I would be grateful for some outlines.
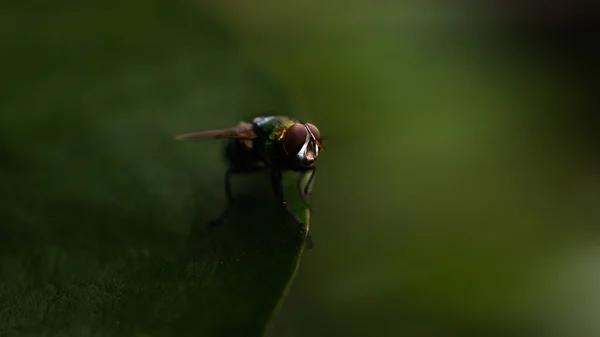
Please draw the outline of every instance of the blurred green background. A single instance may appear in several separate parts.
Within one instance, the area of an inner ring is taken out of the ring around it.
[[[590,53],[578,58],[576,44],[563,28],[547,30],[488,15],[494,10],[437,2],[331,2],[206,2],[112,1],[79,3],[5,2],[0,14],[2,92],[0,98],[0,180],[3,186],[0,237],[3,253],[30,251],[47,244],[76,249],[92,234],[106,240],[96,250],[106,252],[116,240],[152,241],[157,248],[172,235],[186,233],[195,207],[209,219],[223,203],[222,176],[225,169],[220,143],[202,142],[173,147],[170,135],[207,128],[226,127],[255,116],[275,112],[309,120],[320,128],[328,150],[321,153],[314,191],[311,230],[317,248],[303,254],[299,273],[270,332],[270,336],[509,336],[521,335],[599,336],[595,313],[600,308],[599,255],[597,235],[599,188],[593,97],[588,86]],[[66,211],[74,219],[111,220],[111,227],[75,231],[52,219],[64,219]],[[23,282],[8,256],[2,261],[5,282]],[[157,232],[146,231],[138,209],[145,209],[146,220],[166,226]],[[87,201],[74,211],[65,204],[77,205],[77,195]],[[40,250],[42,258],[52,259],[61,254]],[[199,190],[201,207],[190,201]],[[581,30],[572,35],[590,42]]]

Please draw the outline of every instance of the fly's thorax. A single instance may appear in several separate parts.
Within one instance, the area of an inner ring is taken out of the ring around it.
[[[253,120],[254,128],[255,133],[265,140],[271,140],[277,142],[281,140],[288,128],[292,126],[297,123],[297,120],[283,116],[268,116],[264,117],[258,117]]]

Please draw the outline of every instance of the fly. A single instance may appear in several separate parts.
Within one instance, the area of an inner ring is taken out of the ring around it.
[[[304,223],[300,218],[288,205],[283,194],[282,175],[284,171],[293,171],[302,173],[297,182],[298,192],[306,206],[310,208],[308,198],[308,194],[316,172],[315,163],[321,149],[325,149],[322,144],[322,139],[318,128],[312,124],[284,116],[255,117],[251,122],[241,122],[235,127],[224,129],[208,130],[176,135],[175,140],[194,139],[228,139],[225,152],[229,167],[225,175],[225,192],[227,200],[227,206],[222,213],[213,223],[219,224],[230,209],[233,201],[230,183],[230,175],[266,171],[270,171],[272,189],[277,200],[303,229]],[[303,175],[310,172],[310,176],[305,186],[301,186]],[[312,247],[312,240],[307,235],[307,247]]]

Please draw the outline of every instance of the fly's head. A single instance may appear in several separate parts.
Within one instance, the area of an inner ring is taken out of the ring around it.
[[[287,129],[282,139],[283,149],[292,162],[297,166],[308,168],[314,167],[317,158],[321,149],[325,149],[321,143],[321,136],[317,127],[309,123],[296,123]]]

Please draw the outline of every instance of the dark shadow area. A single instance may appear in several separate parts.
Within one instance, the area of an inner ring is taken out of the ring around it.
[[[194,224],[188,243],[190,257],[195,261],[213,260],[215,264],[210,280],[219,288],[209,292],[209,298],[203,293],[199,293],[194,302],[202,302],[210,305],[205,310],[214,310],[225,317],[239,317],[234,324],[226,324],[219,327],[219,335],[258,335],[264,328],[264,323],[277,303],[296,267],[297,260],[301,251],[304,237],[293,220],[289,219],[287,213],[281,211],[277,204],[272,198],[260,197],[246,197],[239,199],[222,223],[218,225],[208,225],[203,221]],[[225,295],[228,301],[222,300]]]

